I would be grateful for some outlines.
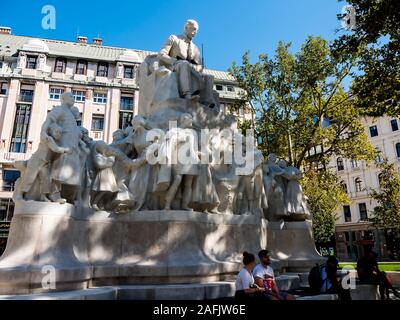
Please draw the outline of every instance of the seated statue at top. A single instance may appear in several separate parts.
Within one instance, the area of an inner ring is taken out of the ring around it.
[[[215,104],[213,97],[213,77],[209,75],[203,74],[203,67],[201,64],[200,51],[196,45],[192,41],[198,32],[199,26],[196,21],[191,19],[186,21],[183,34],[178,36],[171,34],[158,54],[161,64],[172,71],[177,73],[179,93],[182,98],[189,99],[201,99],[200,102],[208,107],[213,108]]]
[[[206,107],[210,108],[216,113],[218,113],[219,105],[218,93],[213,90],[214,77],[203,73],[204,68],[201,62],[200,49],[193,43],[193,39],[197,34],[199,27],[198,23],[194,20],[187,20],[184,27],[184,33],[181,35],[170,35],[161,49],[158,54],[148,55],[138,70],[138,77],[140,90],[139,107],[139,113],[143,115],[149,116],[166,107],[171,108],[171,101],[178,98],[182,98],[195,104],[198,102]],[[186,112],[189,110],[181,110],[181,112]]]

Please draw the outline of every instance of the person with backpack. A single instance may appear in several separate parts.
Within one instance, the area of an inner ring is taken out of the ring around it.
[[[329,256],[325,264],[321,265],[317,265],[312,268],[309,274],[308,278],[310,287],[310,291],[315,294],[319,294],[323,293],[328,294],[338,294],[339,300],[351,300],[350,289],[343,289],[340,278],[337,274],[338,266],[338,260],[333,256]]]
[[[393,286],[390,279],[384,271],[379,270],[377,259],[377,255],[375,252],[371,251],[357,261],[357,270],[358,278],[361,283],[378,285],[381,299],[384,300],[385,298],[385,294],[388,300],[390,299],[389,294],[389,290],[392,290],[394,295],[399,298],[400,294]]]

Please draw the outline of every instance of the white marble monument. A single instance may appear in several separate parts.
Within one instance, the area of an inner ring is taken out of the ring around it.
[[[267,246],[284,270],[298,270],[310,267],[320,258],[314,247],[306,201],[300,186],[301,173],[298,169],[288,166],[271,154],[265,162],[250,135],[245,138],[235,128],[235,118],[220,111],[218,95],[213,89],[213,77],[203,74],[199,50],[192,41],[198,30],[197,21],[187,20],[182,36],[170,36],[158,54],[145,59],[138,71],[140,92],[139,115],[133,118],[131,127],[114,132],[112,144],[90,139],[87,130],[77,125],[78,114],[73,106],[74,99],[71,93],[63,93],[60,105],[51,111],[42,127],[40,147],[29,161],[16,163],[22,174],[14,194],[16,205],[6,250],[0,260],[0,294],[14,294],[58,290],[67,290],[107,285],[149,283],[195,283],[220,280],[237,273],[241,264],[241,255],[244,250],[256,253]],[[43,268],[51,267],[55,272],[55,287],[43,285]],[[19,64],[23,63],[24,56],[20,56]]]

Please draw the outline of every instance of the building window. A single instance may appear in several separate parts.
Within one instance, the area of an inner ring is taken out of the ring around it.
[[[131,79],[135,78],[134,77],[134,70],[133,66],[124,66],[124,78]]]
[[[104,62],[99,62],[98,65],[97,72],[97,76],[102,77],[107,77],[108,75],[108,64]]]
[[[64,92],[64,89],[60,88],[57,88],[51,87],[49,91],[49,98],[53,100],[60,100],[61,96]]]
[[[378,136],[378,130],[376,125],[369,127],[370,135],[371,137],[375,137]]]
[[[20,177],[20,171],[14,170],[3,170],[3,188],[2,186],[3,191],[14,191],[14,188],[16,180]]]
[[[91,130],[94,131],[103,131],[104,125],[104,116],[102,115],[93,115],[92,120],[92,125]]]
[[[34,90],[25,89],[21,89],[20,92],[19,101],[21,102],[25,102],[32,103],[33,101]]]
[[[119,129],[124,129],[129,126],[131,126],[131,122],[133,117],[133,113],[131,112],[126,112],[120,111],[119,120]]]
[[[397,157],[400,157],[400,143],[396,143],[395,148],[396,146],[396,151]]]
[[[227,87],[227,91],[230,92],[235,92],[235,90],[233,86],[228,85]]]
[[[83,60],[79,60],[77,61],[76,70],[76,74],[85,75],[86,75],[87,67],[87,61]]]
[[[362,182],[360,178],[356,178],[355,180],[355,184],[356,192],[361,192],[362,190]]]
[[[16,113],[14,123],[12,136],[11,141],[10,152],[22,153],[26,153],[27,137],[29,128],[31,111],[31,105],[17,104]]]
[[[344,165],[343,160],[340,156],[338,159],[337,157],[337,167],[338,171],[340,171],[344,170]]]
[[[216,86],[216,90],[219,91],[223,91],[223,86],[218,84]]]
[[[343,181],[341,181],[340,185],[344,192],[347,193],[348,192],[347,188],[347,184]]]
[[[378,148],[376,148],[376,154],[375,163],[378,164],[383,162],[383,158],[381,150]]]
[[[360,219],[361,221],[365,221],[368,220],[367,210],[366,203],[359,203],[359,209]]]
[[[64,73],[66,68],[66,64],[67,62],[65,58],[56,58],[55,66],[54,70],[55,72]]]
[[[95,103],[102,104],[106,104],[107,102],[107,95],[106,93],[94,92],[93,97],[93,102]]]
[[[120,103],[120,110],[131,111],[133,111],[133,97],[123,96],[121,96]]]
[[[4,82],[0,82],[0,95],[6,95],[7,93],[8,83]]]
[[[82,120],[83,116],[82,112],[79,113],[79,117],[80,118],[76,119],[77,126],[82,126]]]
[[[85,91],[75,90],[73,90],[72,93],[75,98],[75,101],[78,102],[84,102],[85,100]]]
[[[397,119],[392,119],[391,121],[391,125],[392,131],[398,131],[399,127],[398,129],[398,123]]]
[[[14,208],[15,204],[11,198],[0,198],[0,219],[3,221],[11,221],[12,216],[13,218]],[[0,236],[0,244],[2,239]],[[1,253],[1,247],[0,249],[0,255]],[[7,236],[8,238],[8,233]]]
[[[133,108],[134,98],[131,96],[121,96],[120,103],[119,127],[118,128],[123,129],[131,125],[131,121],[133,117]]]
[[[345,222],[351,222],[351,212],[350,207],[349,205],[345,205],[343,206],[344,218]]]
[[[37,65],[37,56],[34,56],[28,55],[27,58],[26,68],[29,69],[36,69]]]
[[[351,160],[352,169],[353,168],[358,168],[358,161],[356,160]]]

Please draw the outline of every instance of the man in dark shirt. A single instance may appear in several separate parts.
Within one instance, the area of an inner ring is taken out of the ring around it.
[[[385,293],[388,300],[389,298],[389,289],[391,289],[396,297],[400,297],[400,295],[397,291],[392,285],[390,280],[387,276],[385,272],[379,270],[377,259],[377,254],[371,250],[368,254],[358,260],[357,265],[357,269],[358,277],[361,283],[374,284],[378,285],[381,298],[383,301],[385,298]]]

